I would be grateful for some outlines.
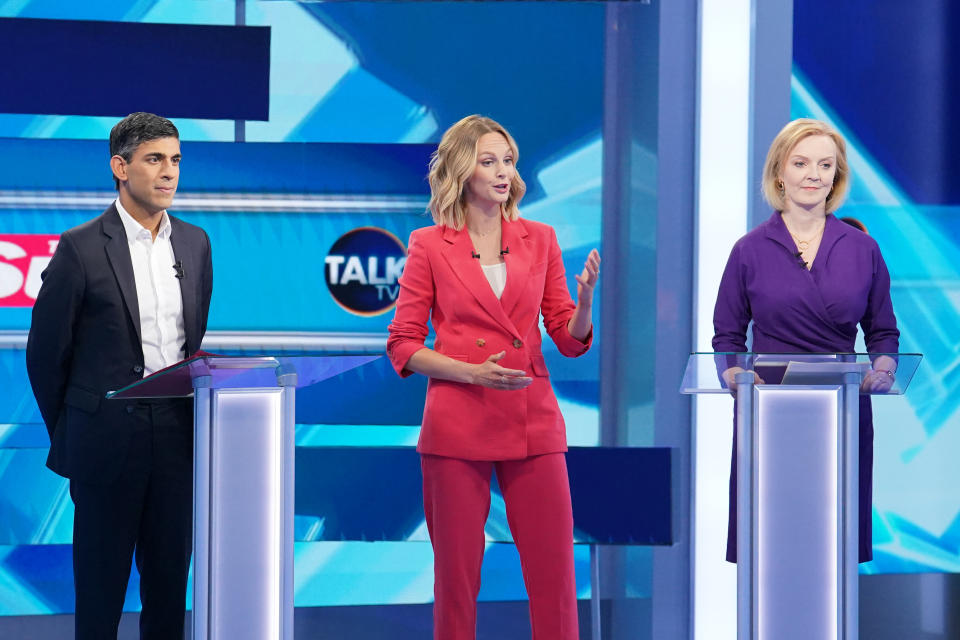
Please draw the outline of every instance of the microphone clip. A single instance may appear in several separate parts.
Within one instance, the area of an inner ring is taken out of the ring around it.
[[[500,251],[499,254],[501,257],[510,253],[509,247],[506,247]],[[479,253],[471,249],[471,258],[478,259],[478,261],[481,257]]]
[[[185,276],[185,273],[181,259],[176,262],[173,266],[174,271],[175,269],[175,277],[182,280]]]

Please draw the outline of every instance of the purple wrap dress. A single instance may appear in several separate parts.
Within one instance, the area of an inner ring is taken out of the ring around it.
[[[746,330],[752,320],[752,351],[759,353],[834,353],[854,351],[858,322],[862,328],[868,352],[878,354],[899,352],[899,335],[890,297],[890,277],[876,241],[871,237],[839,220],[832,214],[827,215],[821,243],[811,268],[807,269],[797,255],[797,248],[779,213],[775,211],[770,218],[739,240],[732,250],[722,277],[714,313],[713,349],[718,352],[746,352]],[[872,413],[869,395],[861,395],[859,414],[860,461],[859,478],[859,562],[872,560],[872,490],[873,438]],[[736,410],[734,416],[734,453],[730,483],[727,560],[736,562]]]

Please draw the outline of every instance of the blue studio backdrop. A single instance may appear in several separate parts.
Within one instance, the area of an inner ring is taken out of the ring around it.
[[[48,439],[27,383],[22,346],[41,273],[61,232],[101,213],[114,197],[107,143],[110,127],[129,111],[148,110],[173,118],[182,135],[181,185],[171,213],[207,229],[213,244],[215,287],[209,323],[211,335],[272,335],[295,352],[305,334],[340,341],[342,354],[385,338],[409,232],[432,222],[425,213],[427,161],[443,130],[465,114],[482,113],[503,122],[520,143],[519,168],[528,185],[522,215],[555,226],[572,290],[588,251],[600,245],[604,9],[601,4],[300,3],[295,2],[185,3],[170,0],[64,3],[35,0],[0,4],[0,616],[70,612],[73,606],[70,548],[72,506],[65,481],[44,467]],[[385,359],[298,393],[296,606],[426,603],[432,600],[432,553],[425,532],[418,486],[393,501],[384,516],[393,526],[376,543],[332,540],[337,518],[324,519],[320,487],[330,486],[324,449],[371,452],[370,447],[410,447],[416,443],[426,381],[418,376],[401,382]],[[598,347],[574,362],[560,356],[548,338],[545,355],[574,446],[598,443]],[[525,598],[517,556],[512,544],[488,544],[480,599],[515,600]],[[390,474],[357,458],[332,457],[348,477],[337,488],[360,502],[371,480]],[[587,548],[577,548],[578,591],[589,594]],[[507,531],[502,501],[494,498],[488,531]],[[123,77],[143,77],[144,64],[158,75],[141,84],[123,84]],[[135,573],[125,609],[140,608]],[[632,589],[648,594],[647,574],[640,572]],[[367,469],[371,478],[346,474],[346,470]],[[437,29],[437,24],[455,24],[455,29]]]
[[[878,241],[891,275],[891,294],[901,333],[901,351],[924,353],[924,361],[904,399],[874,398],[875,450],[873,525],[875,560],[860,567],[863,573],[960,572],[960,468],[955,461],[960,442],[960,356],[957,328],[960,324],[960,188],[953,171],[960,135],[953,107],[960,92],[955,32],[960,25],[960,11],[953,2],[933,2],[907,6],[891,0],[835,3],[822,0],[794,1],[794,71],[792,81],[792,117],[816,117],[833,123],[846,138],[852,177],[851,194],[836,215],[857,217]]]

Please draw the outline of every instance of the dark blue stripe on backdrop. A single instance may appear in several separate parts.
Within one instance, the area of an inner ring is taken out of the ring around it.
[[[11,18],[0,18],[0,108],[0,112],[13,113],[103,116],[123,116],[136,111],[148,111],[172,118],[269,120],[270,28]]]
[[[405,541],[423,521],[423,502],[419,455],[412,447],[296,447],[296,516],[322,520],[323,526],[313,540],[344,541]],[[567,454],[573,509],[576,542],[610,545],[668,545],[673,543],[671,493],[671,449],[660,447],[629,448],[571,447]],[[507,542],[488,528],[487,533],[496,542]],[[494,482],[493,492],[501,492]]]
[[[423,144],[280,143],[182,142],[181,146],[183,154],[179,187],[180,192],[207,192],[292,193],[354,195],[430,195],[426,177],[430,153],[436,146]],[[53,140],[0,138],[0,190],[113,190],[113,180],[109,165],[109,149],[107,140]],[[176,199],[172,210],[176,212]]]
[[[960,40],[955,35],[960,27],[960,2],[905,3],[898,0],[794,0],[793,62],[860,144],[906,194],[918,204],[943,205],[960,203],[960,182],[955,178],[956,152],[960,137],[960,127],[955,108],[960,96]]]

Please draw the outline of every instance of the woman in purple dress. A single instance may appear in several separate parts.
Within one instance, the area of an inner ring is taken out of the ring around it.
[[[844,140],[832,127],[814,119],[798,119],[787,124],[774,140],[767,156],[763,174],[763,195],[775,210],[770,218],[736,242],[723,273],[714,314],[715,333],[712,344],[716,352],[747,352],[747,328],[752,320],[752,351],[759,353],[849,353],[854,351],[858,322],[863,329],[867,350],[873,354],[897,353],[900,337],[890,298],[890,278],[878,246],[870,236],[838,220],[834,215],[848,192],[849,176]],[[870,396],[861,394],[859,415],[860,459],[859,528],[859,562],[872,560],[872,492],[873,432]],[[862,392],[882,392],[892,387],[897,362],[889,356],[878,356],[863,381]],[[736,562],[736,466],[735,456],[730,482],[727,560]],[[736,390],[734,375],[744,369],[730,366],[721,376],[732,393]],[[734,453],[736,449],[736,423],[734,427]],[[757,383],[764,382],[754,373]]]

